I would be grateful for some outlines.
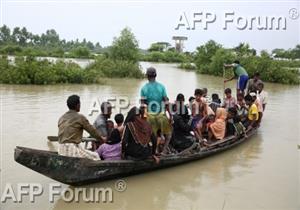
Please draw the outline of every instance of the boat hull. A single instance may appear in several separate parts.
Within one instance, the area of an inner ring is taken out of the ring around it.
[[[22,147],[16,147],[15,150],[14,157],[16,162],[48,177],[60,182],[71,185],[76,186],[98,182],[110,179],[119,178],[131,175],[173,166],[204,158],[221,152],[227,150],[244,142],[249,139],[249,137],[256,133],[256,129],[248,133],[248,138],[233,139],[222,143],[211,148],[203,150],[197,153],[189,155],[174,155],[166,157],[162,157],[159,164],[156,164],[152,159],[135,161],[133,160],[109,161],[97,161],[81,158],[68,157],[59,155],[55,152],[34,149]]]

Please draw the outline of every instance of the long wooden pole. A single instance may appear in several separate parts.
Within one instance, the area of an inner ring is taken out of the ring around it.
[[[225,67],[223,63],[223,101],[225,97],[224,90],[225,92]]]

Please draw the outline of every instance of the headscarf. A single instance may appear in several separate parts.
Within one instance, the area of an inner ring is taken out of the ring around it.
[[[215,122],[210,125],[211,130],[214,135],[216,139],[223,139],[225,137],[226,125],[225,118],[226,120],[227,114],[227,113],[225,109],[223,108],[217,108],[215,118]]]
[[[141,118],[139,115],[139,110],[137,107],[133,107],[128,113],[128,114],[125,121],[125,125],[130,131],[136,143],[138,143],[142,145],[146,145],[150,142],[152,133],[152,129],[150,124],[149,124],[145,118]]]

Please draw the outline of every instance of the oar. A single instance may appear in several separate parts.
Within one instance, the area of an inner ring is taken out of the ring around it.
[[[225,79],[225,67],[223,63],[223,101],[225,97],[224,93],[225,89],[225,81],[224,83]]]
[[[86,137],[83,137],[82,140],[82,142],[93,142],[98,141],[94,138]],[[58,136],[47,136],[47,139],[52,142],[57,142],[58,140]]]

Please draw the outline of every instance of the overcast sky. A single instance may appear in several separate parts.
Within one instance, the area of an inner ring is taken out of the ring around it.
[[[159,41],[166,41],[174,44],[172,40],[172,36],[177,35],[183,35],[189,37],[185,44],[185,50],[193,51],[198,46],[212,39],[222,44],[226,47],[232,47],[237,45],[241,42],[247,42],[252,47],[258,50],[266,49],[269,50],[276,48],[291,48],[300,43],[300,26],[299,9],[300,1],[197,1],[139,1],[102,1],[98,0],[88,1],[79,1],[65,0],[61,1],[43,0],[38,1],[32,0],[1,0],[1,25],[5,24],[11,28],[17,26],[21,27],[25,26],[31,32],[38,34],[44,33],[48,29],[54,29],[59,33],[60,37],[69,40],[78,38],[81,40],[84,38],[94,42],[98,42],[103,46],[110,45],[114,36],[117,36],[122,29],[127,26],[131,28],[139,42],[140,47],[145,49],[149,47],[151,43]],[[188,30],[183,26],[179,27],[179,30],[175,30],[181,16],[187,18],[182,20],[182,23],[186,23],[193,24],[192,14],[201,12],[205,14],[209,12],[215,16],[215,22],[208,24],[208,29],[204,31],[202,23],[196,23],[196,28],[193,30]],[[283,29],[283,23],[280,30],[271,29],[267,30],[259,30],[257,22],[253,21],[252,31],[250,28],[250,18],[261,17],[261,21],[265,21],[266,16],[284,17],[286,21],[286,29]],[[248,20],[248,27],[243,30],[237,29],[236,23],[228,23],[227,31],[223,29],[225,14],[232,11],[235,15],[229,16],[236,22],[239,16],[241,21],[239,26],[243,25],[243,21]],[[291,8],[296,8],[296,13],[289,12]]]

